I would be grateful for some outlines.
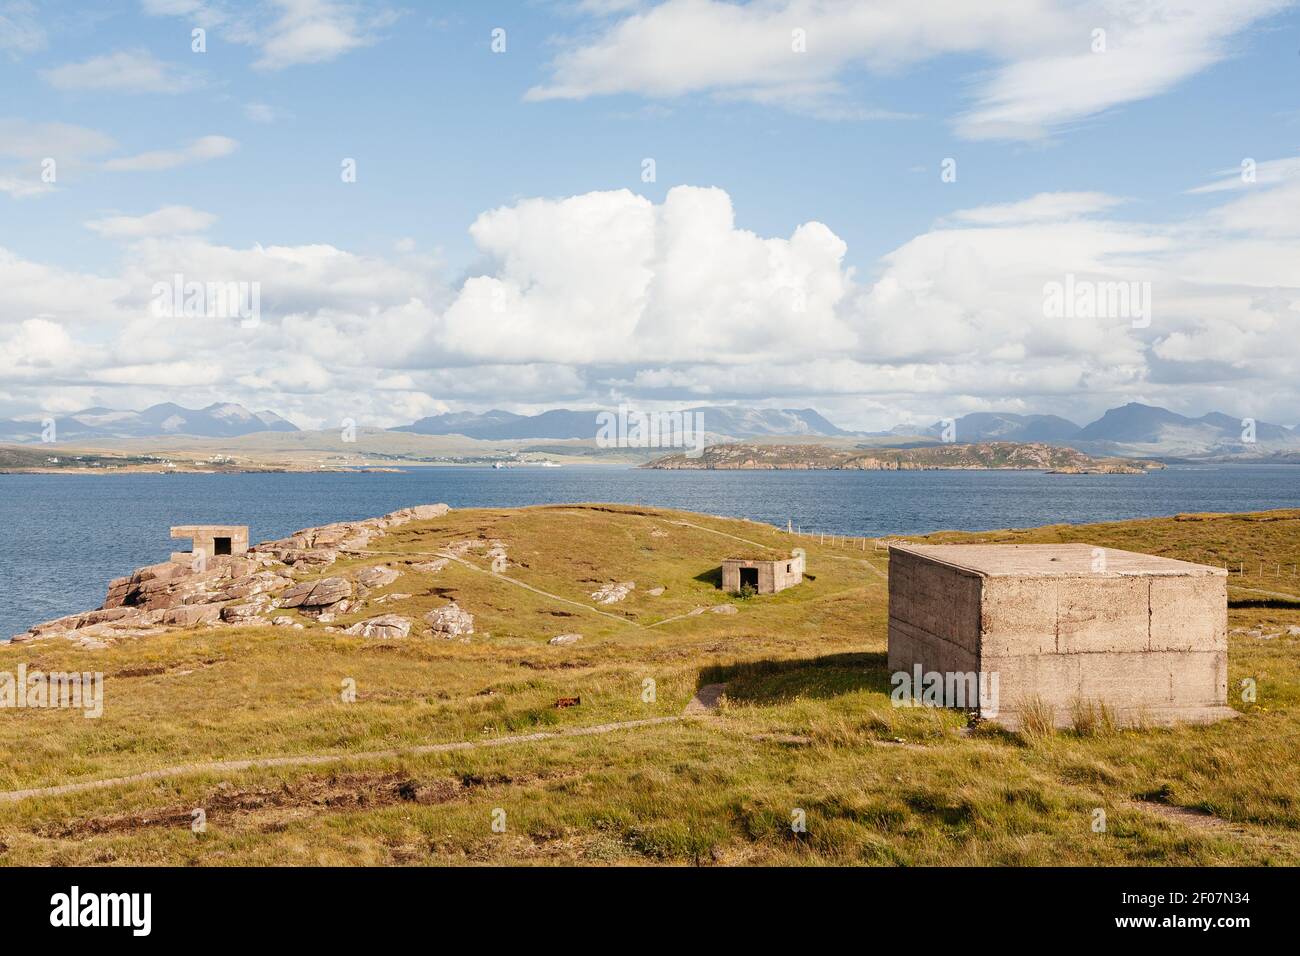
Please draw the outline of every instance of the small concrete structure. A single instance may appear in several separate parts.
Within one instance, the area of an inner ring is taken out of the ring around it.
[[[192,540],[192,550],[188,552],[176,552],[171,555],[172,561],[190,562],[199,554],[208,557],[227,555],[232,556],[244,555],[248,550],[249,542],[249,526],[219,525],[189,525],[187,526],[175,526],[170,529],[170,535],[172,539],[187,538]]]
[[[939,672],[997,674],[996,707],[976,702],[982,714],[1012,729],[1019,727],[1026,708],[1033,708],[1059,726],[1070,726],[1081,709],[1105,707],[1119,725],[1206,723],[1236,715],[1227,705],[1227,624],[1226,573],[1223,569],[1086,544],[1024,545],[895,545],[890,547],[888,665],[891,673]]]
[[[722,566],[722,589],[728,592],[738,592],[747,584],[760,594],[772,594],[801,583],[805,567],[803,550],[799,550],[787,558],[774,559],[762,558],[729,558],[724,560]]]

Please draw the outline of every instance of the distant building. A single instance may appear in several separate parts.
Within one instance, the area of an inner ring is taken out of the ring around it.
[[[728,592],[737,592],[747,585],[760,594],[772,594],[801,583],[805,567],[804,554],[800,551],[788,557],[775,559],[767,558],[729,558],[724,560],[722,566],[722,589]]]

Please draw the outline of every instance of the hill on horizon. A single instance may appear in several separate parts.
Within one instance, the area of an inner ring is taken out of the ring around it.
[[[1193,418],[1161,407],[1132,402],[1106,411],[1100,418],[1082,427],[1058,416],[991,412],[971,413],[954,420],[956,442],[1004,441],[1037,442],[1069,446],[1085,452],[1126,455],[1209,456],[1254,456],[1300,447],[1300,431],[1264,421],[1254,421],[1254,441],[1245,440],[1249,430],[1243,419],[1215,411]],[[946,422],[940,421],[923,430],[925,434],[942,437]]]
[[[98,406],[55,418],[56,441],[99,439],[139,438],[178,435],[219,438],[240,436],[257,432],[297,432],[299,428],[270,410],[254,412],[237,403],[214,403],[202,409],[190,409],[167,401],[139,411],[114,409]],[[0,420],[0,441],[21,442],[42,442],[44,428],[43,422]]]
[[[395,431],[431,435],[461,434],[467,437],[488,440],[526,439],[590,439],[597,436],[600,426],[597,416],[607,409],[574,410],[556,409],[533,415],[522,415],[496,409],[484,413],[456,412],[427,417],[410,425],[389,429]],[[681,410],[684,415],[697,415],[706,434],[736,437],[752,437],[772,435],[852,436],[857,433],[838,428],[814,409],[781,409],[720,406],[699,406]]]

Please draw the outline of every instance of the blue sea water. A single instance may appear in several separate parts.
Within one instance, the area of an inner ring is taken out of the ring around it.
[[[454,507],[500,506],[583,501],[638,503],[760,520],[785,527],[787,520],[807,531],[866,536],[917,533],[943,529],[976,530],[1160,516],[1190,511],[1227,512],[1300,507],[1300,467],[1252,465],[1175,466],[1143,476],[1071,476],[1015,471],[656,471],[604,466],[494,470],[482,467],[440,467],[403,470],[399,473],[311,473],[204,475],[0,475],[0,641],[36,622],[101,605],[109,579],[165,559],[175,546],[168,536],[169,525],[193,523],[249,524],[252,541],[280,537],[303,527],[379,515],[411,504],[444,502]]]

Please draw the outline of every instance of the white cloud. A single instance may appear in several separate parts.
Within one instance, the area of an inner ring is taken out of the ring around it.
[[[0,192],[19,200],[45,195],[55,190],[54,185],[43,181],[35,176],[25,178],[13,175],[0,175]]]
[[[1300,157],[1289,157],[1281,159],[1256,162],[1252,159],[1245,159],[1239,167],[1219,171],[1220,178],[1187,191],[1192,194],[1202,194],[1233,190],[1244,190],[1256,185],[1271,185],[1300,177]]]
[[[57,190],[56,181],[86,166],[91,158],[114,149],[116,145],[110,137],[97,131],[69,124],[56,122],[36,123],[14,118],[0,119],[0,190],[15,200],[47,195]]]
[[[789,239],[764,239],[735,227],[730,199],[722,190],[676,186],[660,207],[627,191],[591,193],[559,201],[532,200],[481,215],[470,230],[477,244],[499,264],[495,275],[471,278],[441,321],[436,340],[441,347],[465,356],[531,361],[627,362],[633,355],[642,360],[677,360],[719,353],[726,362],[782,356],[792,347],[790,328],[798,324],[800,350],[848,347],[855,336],[835,315],[849,280],[842,264],[845,244],[820,222],[801,225]]]
[[[105,238],[134,239],[153,236],[161,236],[205,231],[216,219],[215,215],[186,206],[167,206],[139,217],[117,216],[85,222],[87,228]]]
[[[260,69],[276,70],[297,64],[330,61],[358,47],[375,42],[357,8],[351,4],[331,2],[327,0],[276,0],[280,13],[261,45],[261,56],[254,66]]]
[[[141,0],[141,8],[146,15],[159,16],[173,16],[184,17],[198,26],[207,28],[228,22],[229,15],[221,4],[196,0]]]
[[[242,6],[222,0],[143,0],[143,11],[149,15],[178,17],[205,27],[218,29],[225,41],[256,48],[259,54],[252,67],[259,70],[274,71],[297,65],[332,61],[347,53],[379,42],[382,31],[398,19],[400,13],[386,3],[358,2],[351,0],[268,0],[255,6]]]
[[[51,156],[63,163],[70,163],[107,152],[117,147],[112,138],[98,131],[70,124],[55,122],[33,123],[19,118],[0,119],[0,156],[21,160],[37,160]]]
[[[38,18],[38,12],[35,6],[26,0],[9,0],[0,3],[0,51],[14,57],[31,54],[44,49],[47,39],[46,33]]]
[[[131,240],[116,276],[69,273],[0,251],[0,392],[7,413],[52,407],[72,393],[84,404],[234,400],[331,427],[346,416],[364,424],[397,424],[452,404],[530,406],[607,404],[614,395],[659,402],[745,400],[822,407],[844,425],[879,426],[993,407],[1054,412],[1078,419],[1129,399],[1160,402],[1199,413],[1212,408],[1290,423],[1299,400],[1300,229],[1299,178],[1270,183],[1174,224],[1111,219],[1114,198],[1094,193],[1041,194],[1016,202],[959,212],[881,258],[865,281],[844,265],[845,245],[824,223],[807,222],[780,238],[737,229],[729,196],[721,190],[678,186],[659,204],[627,191],[594,192],[562,199],[529,199],[483,213],[469,230],[487,265],[448,289],[419,256],[368,257],[326,245],[229,247],[148,224],[150,215],[105,228]],[[232,319],[178,319],[152,314],[149,290],[179,274],[194,282],[258,282],[263,320],[251,329]],[[1130,317],[1059,319],[1044,310],[1044,285],[1072,274],[1081,280],[1151,283],[1151,325],[1135,326]]]
[[[159,171],[211,160],[229,155],[237,149],[239,142],[228,137],[216,135],[209,135],[196,140],[181,149],[153,151],[106,161],[103,168],[113,171]]]
[[[35,318],[72,322],[88,319],[109,321],[125,316],[120,303],[129,291],[129,283],[119,278],[108,278],[72,272],[24,259],[0,247],[0,323],[24,321]]]
[[[1063,124],[1084,119],[1111,108],[1159,94],[1225,57],[1227,41],[1252,23],[1287,6],[1290,0],[1089,0],[1081,3],[1041,0],[990,3],[881,0],[869,4],[845,0],[759,0],[745,5],[715,0],[667,0],[648,9],[636,11],[566,49],[553,61],[550,80],[527,91],[529,100],[576,99],[623,93],[672,98],[699,91],[816,111],[828,108],[833,115],[846,111],[846,81],[857,71],[885,73],[944,55],[980,56],[992,67],[976,80],[973,108],[957,120],[957,132],[966,137],[1034,139]],[[1093,52],[1094,30],[1105,30],[1105,52]],[[807,52],[798,52],[793,34],[802,30]]]
[[[1002,225],[1070,219],[1104,211],[1123,202],[1120,198],[1097,192],[1050,192],[1038,194],[1028,199],[1010,203],[989,205],[956,211],[952,218],[968,223],[980,225]]]
[[[254,102],[245,104],[244,109],[245,115],[250,121],[261,124],[273,124],[280,115],[279,111],[267,104]]]
[[[145,50],[132,50],[97,56],[78,63],[72,63],[41,71],[41,75],[50,85],[59,90],[122,93],[161,93],[176,94],[190,91],[200,85],[199,78],[194,74],[163,62]]]

